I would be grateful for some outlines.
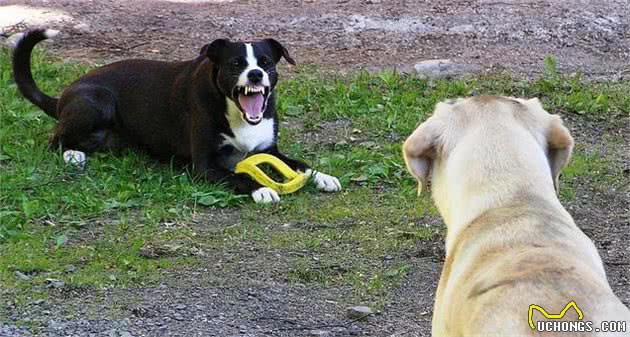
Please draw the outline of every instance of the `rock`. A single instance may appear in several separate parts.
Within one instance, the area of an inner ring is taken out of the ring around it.
[[[179,304],[174,307],[178,310],[184,310],[188,307],[187,306],[183,304]]]
[[[55,279],[49,279],[51,278],[47,279],[46,280],[47,287],[52,288],[61,288],[65,286],[65,282],[61,280]]]
[[[334,337],[334,335],[332,332],[324,330],[311,330],[308,332],[308,336],[317,337]]]
[[[353,336],[357,336],[361,335],[361,328],[356,325],[352,325],[352,326],[348,328],[348,331],[349,335]]]
[[[177,313],[173,315],[173,318],[178,321],[182,321],[185,320],[184,316],[178,313]]]
[[[348,329],[344,327],[335,327],[331,329],[331,332],[336,336],[347,336],[348,334]]]
[[[19,271],[15,271],[15,276],[19,279],[25,281],[30,279],[31,278],[27,275]]]
[[[356,306],[352,307],[348,307],[347,310],[347,316],[352,319],[364,319],[373,314],[373,312],[369,307],[365,306]]]
[[[74,24],[73,28],[79,31],[84,32],[91,32],[90,26],[88,24],[84,23],[80,23],[75,25]]]
[[[448,59],[437,59],[435,60],[426,60],[415,64],[414,68],[418,77],[425,79],[450,78],[462,75],[468,73],[474,72],[480,69],[478,66],[469,64],[457,64]]]
[[[77,269],[74,265],[69,264],[71,265],[66,265],[65,267],[65,271],[68,273],[74,273],[78,270]]]

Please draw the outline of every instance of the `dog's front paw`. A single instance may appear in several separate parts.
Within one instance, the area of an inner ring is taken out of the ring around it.
[[[63,153],[63,158],[65,162],[69,164],[74,165],[82,169],[85,165],[86,161],[86,155],[84,152],[72,150],[68,150]]]
[[[308,176],[311,176],[316,185],[318,189],[328,192],[334,192],[341,191],[342,187],[339,180],[335,177],[319,172],[308,169],[305,174]]]
[[[280,198],[277,192],[270,188],[266,187],[262,187],[254,191],[251,195],[255,202],[256,203],[275,203],[280,201]]]

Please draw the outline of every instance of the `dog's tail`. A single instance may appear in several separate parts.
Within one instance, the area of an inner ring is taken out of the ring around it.
[[[51,117],[56,118],[57,105],[59,100],[43,93],[37,86],[31,73],[30,60],[33,48],[39,42],[46,39],[51,38],[57,35],[59,31],[47,29],[37,29],[26,32],[15,44],[15,48],[13,52],[13,59],[12,63],[14,78],[18,88],[24,97],[40,108]]]

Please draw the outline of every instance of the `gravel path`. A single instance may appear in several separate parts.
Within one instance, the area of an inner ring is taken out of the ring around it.
[[[484,70],[506,69],[512,72],[529,75],[541,72],[544,55],[551,54],[558,56],[560,69],[568,72],[581,71],[590,76],[617,79],[630,77],[630,8],[626,0],[484,1],[457,0],[439,1],[379,0],[296,0],[243,1],[221,0],[145,0],[129,1],[113,0],[91,1],[47,0],[16,1],[8,0],[5,5],[26,5],[41,9],[40,13],[30,12],[20,17],[14,7],[0,24],[5,26],[24,20],[38,26],[52,20],[49,26],[62,29],[65,35],[55,47],[65,56],[85,60],[107,61],[130,57],[146,57],[162,59],[191,58],[204,43],[223,37],[241,40],[273,37],[285,43],[301,64],[317,64],[329,69],[400,67],[408,70],[419,61],[429,59],[448,59]]]

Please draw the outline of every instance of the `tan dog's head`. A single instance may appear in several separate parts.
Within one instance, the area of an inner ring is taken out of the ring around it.
[[[451,100],[437,104],[433,115],[416,129],[403,145],[403,154],[408,170],[418,181],[418,190],[422,192],[431,178],[434,199],[441,212],[443,207],[439,203],[451,202],[462,195],[480,193],[499,194],[511,188],[527,188],[531,185],[543,189],[549,185],[552,191],[558,189],[558,179],[561,169],[569,162],[574,142],[569,132],[563,125],[559,116],[548,114],[537,99],[525,100],[513,98],[482,96],[465,99]]]

